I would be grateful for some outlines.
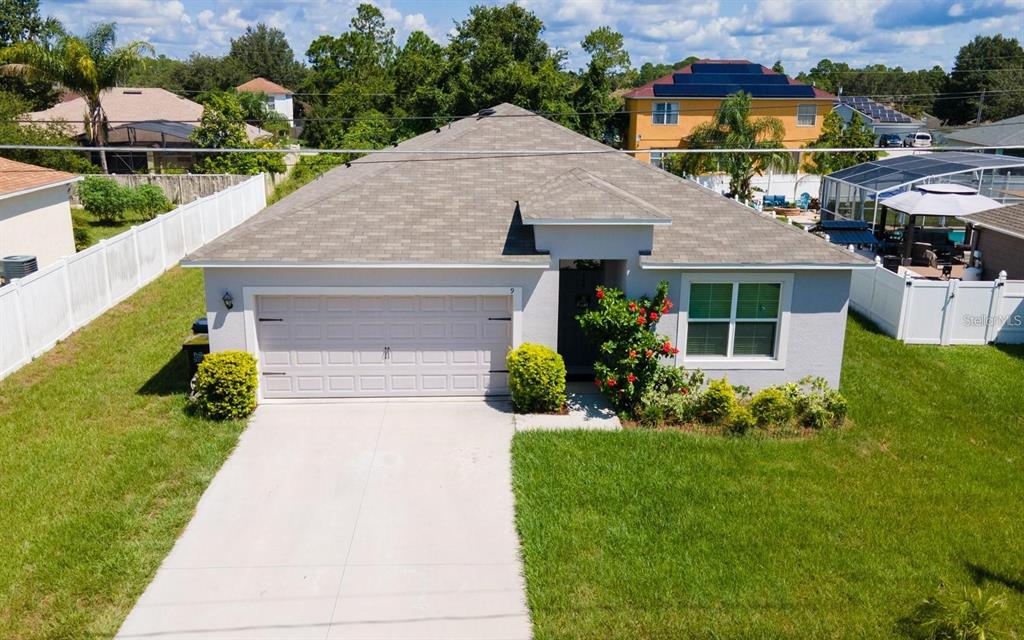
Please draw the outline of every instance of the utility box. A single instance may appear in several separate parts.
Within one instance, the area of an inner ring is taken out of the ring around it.
[[[189,381],[194,377],[198,369],[199,363],[210,353],[209,336],[206,334],[196,334],[191,336],[183,342],[182,349],[187,359],[189,370]]]

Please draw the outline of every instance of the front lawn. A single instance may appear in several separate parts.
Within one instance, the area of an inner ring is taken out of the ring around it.
[[[130,219],[126,218],[116,222],[104,222],[88,211],[80,207],[76,207],[71,210],[74,228],[84,228],[88,233],[88,247],[97,243],[101,240],[108,239],[130,229],[133,226],[147,222],[143,219]],[[80,250],[86,248],[80,246]]]
[[[955,589],[975,584],[1008,597],[1003,624],[1021,634],[1024,611],[1024,355],[1022,348],[908,346],[874,332],[862,321],[850,319],[842,388],[850,402],[851,427],[802,441],[707,437],[675,432],[523,432],[513,442],[514,485],[529,597],[537,639],[718,637],[869,638],[897,636],[899,620],[944,580]]]
[[[184,415],[188,374],[179,350],[193,319],[203,314],[202,273],[174,268],[34,362],[0,382],[0,638],[72,638],[112,636],[157,569],[191,515],[199,497],[236,442],[242,422],[214,423]]]

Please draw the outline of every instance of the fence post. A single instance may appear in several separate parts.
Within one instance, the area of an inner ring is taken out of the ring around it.
[[[21,278],[13,280],[11,284],[15,289],[16,311],[20,327],[20,334],[22,345],[23,354],[22,362],[26,362],[31,361],[32,357],[28,332],[28,325],[22,296],[21,283]]]
[[[910,299],[913,294],[913,281],[908,271],[904,273],[904,291],[901,299],[901,303],[897,326],[897,338],[903,340],[905,334],[905,330],[909,315],[907,311]]]
[[[958,286],[959,280],[954,279],[950,279],[947,283],[945,295],[945,302],[943,306],[943,312],[942,323],[940,328],[939,345],[950,345],[952,340],[953,326],[956,315]]]
[[[141,262],[140,252],[138,242],[136,226],[132,226],[130,230],[134,257],[136,290],[142,285]]]
[[[991,293],[988,313],[985,319],[986,324],[985,335],[985,340],[986,344],[994,342],[998,334],[996,325],[996,321],[1001,319],[996,316],[1002,308],[1002,302],[1008,273],[1004,270],[998,274],[997,280],[993,282],[993,287]]]
[[[167,218],[161,217],[158,223],[160,244],[161,264],[161,272],[166,271],[168,267],[167,260],[166,238],[165,225],[167,224],[166,219]]]
[[[877,315],[875,311],[875,296],[877,287],[878,273],[879,275],[878,269],[882,268],[882,262],[880,256],[875,256],[875,269],[872,270],[871,275],[871,292],[869,297],[868,312],[868,317],[877,324]]]
[[[109,308],[112,304],[112,289],[110,279],[110,272],[108,260],[107,240],[102,238],[98,244],[101,248],[99,252],[103,268],[103,281],[105,286],[104,290],[105,308]]]
[[[76,320],[74,316],[75,312],[72,301],[71,294],[71,283],[70,279],[68,261],[67,257],[60,258],[62,277],[65,288],[65,302],[68,311],[67,315],[68,319],[68,334],[78,328]]]

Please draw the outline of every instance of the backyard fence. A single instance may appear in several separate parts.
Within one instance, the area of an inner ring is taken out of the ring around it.
[[[818,197],[821,181],[821,176],[813,174],[800,173],[796,174],[770,174],[754,176],[751,180],[751,186],[762,191],[766,195],[782,195],[789,201],[796,201],[802,193],[807,193],[812,197]],[[719,193],[726,193],[729,189],[729,177],[721,174],[698,175],[694,179],[703,186]]]
[[[188,203],[221,192],[230,187],[250,180],[251,176],[231,174],[111,174],[103,176],[124,186],[135,187],[146,183],[159,187],[172,203],[179,205]],[[283,174],[280,178],[264,173],[268,197],[279,181],[283,179]],[[77,185],[73,185],[71,192],[71,205],[80,205]]]
[[[1003,273],[996,281],[929,280],[894,273],[878,265],[875,269],[854,270],[851,283],[850,302],[852,308],[874,322],[887,334],[911,344],[979,344],[998,343],[1017,344],[1024,343],[1024,281],[1008,281]]]
[[[64,258],[42,270],[0,288],[0,379],[50,349],[57,343],[154,279],[186,255],[260,211],[266,204],[264,176],[257,175],[217,193],[191,202],[76,254]]]

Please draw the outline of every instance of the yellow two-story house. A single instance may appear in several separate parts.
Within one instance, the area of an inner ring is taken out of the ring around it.
[[[711,121],[724,98],[741,90],[752,96],[752,116],[775,116],[785,125],[785,146],[794,149],[802,147],[820,135],[823,120],[837,102],[834,95],[793,79],[764,66],[744,60],[709,60],[705,59],[691,64],[625,94],[625,108],[629,115],[629,125],[625,145],[626,149],[647,151],[635,154],[638,159],[660,166],[663,156],[661,150],[686,147],[686,139],[697,125]]]

